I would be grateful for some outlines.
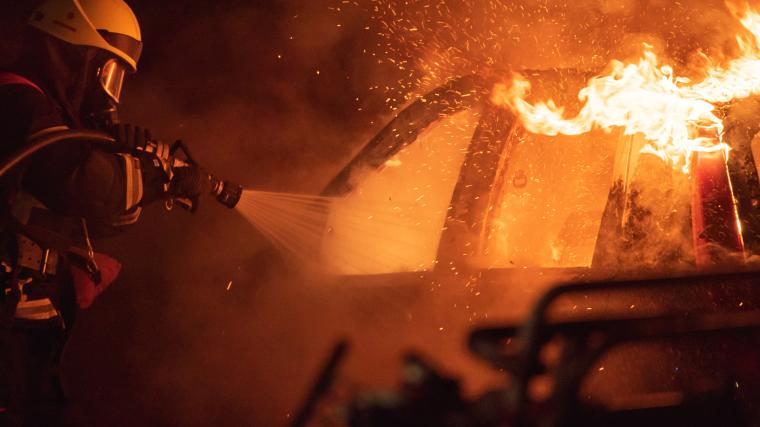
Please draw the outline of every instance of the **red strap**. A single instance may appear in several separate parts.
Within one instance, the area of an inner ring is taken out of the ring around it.
[[[75,288],[77,305],[84,310],[89,307],[95,299],[98,296],[111,284],[115,281],[119,274],[122,266],[120,262],[104,254],[95,253],[94,256],[101,273],[101,283],[95,283],[90,273],[75,264],[71,264],[70,270]],[[87,252],[78,248],[71,248],[71,252],[83,256],[87,256]]]
[[[35,89],[39,92],[44,94],[43,90],[33,82],[22,76],[11,72],[0,71],[0,86],[9,85],[23,85],[31,87]]]

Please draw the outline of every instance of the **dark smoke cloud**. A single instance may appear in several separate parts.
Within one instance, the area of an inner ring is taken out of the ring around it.
[[[622,1],[584,0],[579,2],[437,1],[218,1],[196,2],[135,0],[131,3],[143,23],[146,46],[140,72],[128,83],[124,119],[148,127],[164,139],[185,138],[197,158],[213,172],[256,188],[316,193],[411,94],[458,74],[482,70],[567,66],[596,69],[615,57],[634,55],[639,41],[650,41],[681,64],[696,47],[719,52],[730,50],[737,26],[722,2]],[[68,388],[83,409],[88,425],[284,425],[336,337],[352,335],[357,348],[349,362],[346,382],[393,383],[398,350],[411,346],[425,351],[450,371],[476,377],[481,385],[489,380],[484,370],[465,355],[460,342],[472,322],[517,316],[538,290],[497,287],[476,294],[454,282],[414,277],[357,292],[355,288],[315,282],[308,276],[282,276],[267,280],[256,255],[268,244],[245,221],[207,200],[198,215],[163,211],[159,205],[147,210],[141,224],[128,234],[99,247],[118,256],[125,264],[124,276],[88,311],[83,313],[66,356]],[[5,0],[0,29],[1,63],[9,63],[16,49],[22,20],[34,3]]]

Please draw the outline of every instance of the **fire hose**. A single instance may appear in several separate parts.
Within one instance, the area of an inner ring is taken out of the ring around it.
[[[64,142],[68,143],[97,144],[117,148],[118,142],[109,135],[98,131],[66,129],[47,133],[32,139],[22,148],[0,163],[0,177],[4,176],[35,154],[53,145]],[[170,148],[163,150],[158,149],[164,145],[157,142],[152,143],[154,148],[144,147],[142,151],[155,155],[161,151],[167,154],[158,158],[168,179],[172,177],[172,167],[179,166],[196,165],[187,147],[182,141],[177,141]],[[209,174],[211,193],[219,203],[233,209],[239,201],[242,194],[242,186],[228,181],[221,180]],[[85,224],[84,228],[88,247],[87,269],[95,282],[99,283],[101,279]],[[175,198],[168,200],[176,203],[193,213],[198,207],[198,197],[189,199]],[[185,159],[181,160],[175,156],[179,152],[183,152]]]
[[[0,177],[2,177],[33,155],[50,146],[64,142],[68,143],[97,144],[116,146],[118,142],[109,135],[101,132],[89,130],[73,130],[67,129],[44,134],[29,141],[24,147],[13,154],[7,159],[0,163]],[[210,174],[209,178],[211,190],[210,194],[221,204],[233,209],[239,201],[242,194],[242,186],[233,182],[219,179]],[[186,145],[180,141],[176,141],[168,150],[162,161],[170,173],[172,167],[191,164],[197,164],[190,154]],[[196,211],[198,204],[197,199],[174,199],[183,207],[192,212]],[[175,157],[179,152],[184,154],[185,160]]]

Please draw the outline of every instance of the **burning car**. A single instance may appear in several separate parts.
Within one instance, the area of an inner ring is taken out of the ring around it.
[[[347,405],[347,423],[356,426],[417,425],[637,425],[645,422],[657,425],[757,425],[759,380],[757,360],[760,295],[757,291],[756,257],[760,246],[760,187],[753,143],[760,111],[755,96],[760,90],[755,71],[759,48],[756,39],[742,43],[742,56],[725,65],[709,65],[702,80],[693,81],[678,75],[646,47],[639,63],[614,62],[602,74],[568,69],[538,70],[458,77],[416,98],[402,110],[340,171],[323,192],[318,238],[320,265],[339,277],[342,291],[354,285],[392,284],[399,287],[463,287],[477,293],[488,288],[510,288],[515,296],[531,287],[537,292],[565,282],[539,298],[526,323],[481,327],[470,334],[470,350],[498,372],[509,374],[504,386],[474,399],[462,396],[456,382],[436,373],[417,357],[408,358],[401,390],[384,399],[356,399]],[[308,419],[320,394],[325,391],[346,346],[340,345],[295,424]],[[521,298],[511,313],[524,315],[533,298]],[[756,38],[756,18],[748,15],[741,21]]]

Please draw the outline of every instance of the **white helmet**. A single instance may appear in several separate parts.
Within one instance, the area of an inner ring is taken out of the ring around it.
[[[118,103],[127,66],[131,72],[137,71],[137,64],[142,48],[142,40],[139,24],[131,8],[122,0],[46,0],[39,6],[30,19],[29,25],[66,42],[74,45],[95,47],[111,53],[117,57],[108,61],[99,70],[100,82],[107,94]]]

